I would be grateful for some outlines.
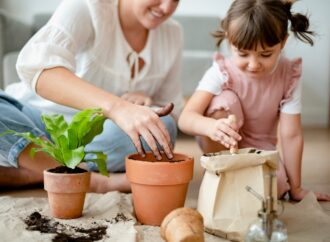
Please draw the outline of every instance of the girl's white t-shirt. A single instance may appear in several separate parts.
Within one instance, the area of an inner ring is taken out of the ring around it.
[[[166,21],[156,28],[149,31],[147,43],[141,53],[136,53],[130,46],[123,35],[118,14],[118,0],[105,0],[101,1],[87,0],[71,0],[61,2],[48,23],[33,36],[20,52],[16,66],[21,82],[12,84],[6,88],[6,92],[20,100],[39,109],[44,113],[62,113],[69,120],[77,111],[77,110],[49,101],[37,95],[35,91],[37,81],[42,70],[60,66],[68,69],[84,80],[113,94],[120,96],[127,92],[141,91],[152,98],[156,105],[164,105],[171,101],[175,104],[173,114],[177,119],[183,107],[183,101],[180,76],[182,49],[182,30],[179,24],[171,19]],[[131,79],[131,66],[141,57],[145,63],[141,71],[137,73]]]

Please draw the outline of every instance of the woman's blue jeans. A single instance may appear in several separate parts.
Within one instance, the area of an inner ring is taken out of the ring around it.
[[[107,161],[107,167],[110,172],[125,172],[125,156],[136,152],[136,148],[128,135],[111,120],[106,120],[102,134],[98,135],[90,144],[85,147],[86,151],[102,151],[108,156]],[[0,90],[0,134],[10,129],[20,132],[31,132],[37,136],[45,136],[49,138],[49,136],[40,118],[41,114],[37,109],[24,105]],[[0,136],[0,166],[11,167],[18,167],[18,158],[20,154],[30,142],[23,138],[13,135]],[[170,115],[160,118],[165,125],[170,135],[172,144],[174,145],[177,133],[177,128],[174,120]],[[89,169],[97,171],[97,166],[93,163],[88,163]],[[151,150],[143,139],[141,140],[145,151]]]

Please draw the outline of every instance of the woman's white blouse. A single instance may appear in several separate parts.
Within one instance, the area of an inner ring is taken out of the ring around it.
[[[69,119],[77,110],[60,105],[47,100],[37,95],[35,91],[36,84],[40,74],[45,69],[61,66],[67,68],[81,78],[101,88],[119,96],[127,92],[140,91],[150,96],[157,105],[164,105],[169,102],[173,102],[175,106],[173,113],[176,119],[183,107],[183,101],[181,87],[180,72],[182,44],[182,31],[180,26],[172,20],[167,21],[149,32],[147,43],[143,50],[139,53],[134,52],[124,37],[119,21],[118,10],[118,0],[63,0],[47,24],[29,40],[19,55],[16,67],[19,76],[22,82],[10,85],[5,91],[22,101],[38,108],[45,113],[62,113]],[[144,60],[144,67],[131,78],[130,62],[138,59],[138,56]]]

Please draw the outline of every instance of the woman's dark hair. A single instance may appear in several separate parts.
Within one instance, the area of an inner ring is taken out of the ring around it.
[[[311,37],[315,34],[309,30],[309,20],[307,16],[299,13],[291,14],[291,7],[294,2],[288,0],[234,0],[226,16],[221,22],[220,29],[214,32],[213,35],[217,40],[217,47],[219,47],[222,41],[227,38],[229,42],[239,49],[245,49],[247,50],[256,49],[259,43],[263,47],[267,46],[271,47],[285,40],[288,33],[288,29],[289,21],[291,25],[290,29],[298,39],[311,45],[313,45],[313,41]]]

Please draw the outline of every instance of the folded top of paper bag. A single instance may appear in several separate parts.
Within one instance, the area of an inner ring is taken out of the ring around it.
[[[232,154],[228,151],[223,151],[215,153],[210,153],[204,154],[201,158],[201,166],[208,170],[212,172],[219,173],[232,170],[241,169],[247,167],[255,166],[264,164],[276,170],[280,157],[279,156],[279,152],[275,150],[273,151],[260,150],[253,148],[242,148],[244,149],[239,149],[237,154]]]

